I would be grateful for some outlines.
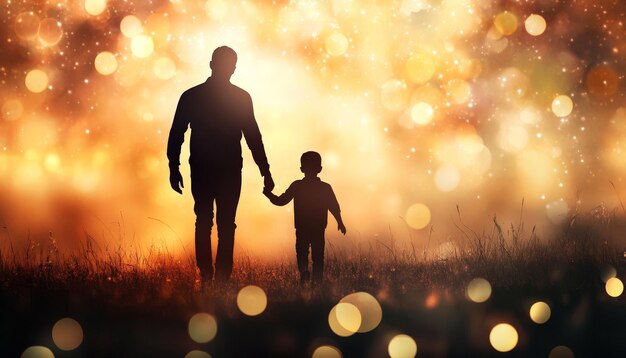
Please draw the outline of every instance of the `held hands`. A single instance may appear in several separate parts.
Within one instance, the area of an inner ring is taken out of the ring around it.
[[[170,167],[170,175],[169,179],[172,189],[180,194],[182,194],[182,188],[184,188],[183,180],[182,176],[178,167]]]
[[[264,187],[263,192],[265,195],[266,191],[271,192],[274,188],[275,185],[273,180],[271,174],[268,174],[264,176]]]

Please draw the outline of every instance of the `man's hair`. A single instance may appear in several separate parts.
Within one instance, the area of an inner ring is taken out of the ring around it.
[[[221,46],[217,48],[213,51],[212,57],[212,61],[218,63],[222,63],[229,62],[236,63],[237,61],[237,55],[235,51],[231,48],[227,46]]]
[[[317,168],[321,167],[321,155],[318,153],[314,151],[309,151],[304,153],[303,153],[300,160],[301,162],[301,166],[305,168]]]

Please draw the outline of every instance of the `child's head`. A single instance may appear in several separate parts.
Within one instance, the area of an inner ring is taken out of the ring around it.
[[[301,171],[306,175],[316,175],[321,172],[322,168],[321,163],[321,157],[319,153],[313,151],[309,151],[302,154],[301,159]]]

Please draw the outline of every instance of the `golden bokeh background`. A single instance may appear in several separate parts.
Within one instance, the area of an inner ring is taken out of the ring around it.
[[[524,220],[548,237],[571,212],[589,210],[602,203],[613,209],[625,195],[626,135],[624,3],[620,1],[557,3],[541,1],[511,2],[479,0],[318,1],[150,1],[4,1],[0,29],[0,224],[16,245],[54,238],[62,248],[81,247],[88,235],[98,241],[145,251],[154,248],[191,254],[194,217],[188,179],[182,197],[169,188],[165,146],[179,94],[210,76],[209,61],[213,48],[226,44],[238,51],[239,61],[232,82],[251,92],[278,193],[299,177],[299,154],[316,149],[323,157],[322,179],[332,184],[341,205],[351,244],[389,238],[425,247],[431,227],[438,243],[460,236],[455,226],[457,204],[465,222],[479,229],[490,224],[494,213],[503,223],[519,221],[522,198],[524,202]],[[244,179],[237,221],[236,254],[267,258],[292,257],[294,240],[291,209],[274,207],[261,195],[262,181],[248,151],[244,150]],[[328,239],[341,242],[331,218]],[[181,159],[183,175],[188,178],[187,146]]]

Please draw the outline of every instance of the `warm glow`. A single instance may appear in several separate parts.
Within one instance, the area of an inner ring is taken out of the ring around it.
[[[346,296],[340,300],[341,303],[348,303],[354,305],[358,310],[360,315],[361,321],[359,326],[357,332],[362,333],[368,332],[374,330],[380,323],[382,319],[382,309],[379,303],[374,296],[366,292],[357,292]]]
[[[315,350],[312,355],[312,358],[341,358],[343,357],[341,351],[337,348],[333,346],[325,345],[326,346],[321,346],[315,349]]]
[[[211,355],[206,352],[198,350],[192,350],[185,355],[184,358],[211,358]]]
[[[60,22],[53,18],[47,18],[42,20],[39,24],[38,31],[38,36],[41,43],[45,46],[53,46],[58,44],[61,40],[63,36],[63,28]]]
[[[33,40],[37,35],[40,20],[38,16],[31,12],[21,12],[15,19],[15,32],[18,36],[20,38],[24,40]]]
[[[47,89],[48,83],[48,77],[46,73],[42,70],[34,69],[27,73],[25,80],[25,84],[29,91],[36,93],[40,93]]]
[[[518,25],[516,16],[512,13],[506,11],[499,14],[495,17],[494,21],[494,25],[498,32],[506,36],[513,34],[516,30]]]
[[[132,53],[139,58],[147,58],[153,53],[154,49],[154,44],[152,39],[150,36],[142,35],[138,35],[133,37],[131,41],[131,45]]]
[[[94,64],[96,69],[100,74],[105,75],[109,75],[115,72],[118,66],[118,63],[115,57],[112,53],[106,51],[98,54],[95,59]]]
[[[552,102],[551,108],[554,114],[559,117],[566,117],[572,112],[573,108],[573,102],[569,96],[565,95],[558,95]]]
[[[388,345],[388,353],[391,358],[411,358],[416,356],[417,352],[417,345],[414,339],[407,335],[403,334],[400,334],[393,337],[390,341]]]
[[[190,320],[188,326],[188,331],[190,336],[195,342],[200,343],[206,343],[212,340],[216,336],[217,332],[217,323],[214,317],[207,313],[196,313]]]
[[[143,31],[143,27],[140,19],[133,15],[126,15],[120,23],[120,29],[123,35],[128,38],[132,38],[138,35]]]
[[[418,203],[409,207],[406,213],[406,217],[405,219],[408,225],[414,229],[421,229],[425,227],[430,223],[431,217],[431,213],[429,209],[425,204]]]
[[[237,296],[237,305],[241,312],[249,316],[256,316],[262,313],[266,309],[267,305],[267,297],[264,291],[259,286],[250,285],[242,288],[239,292]]]
[[[85,9],[87,13],[94,16],[99,15],[105,11],[107,4],[107,0],[85,0]]]
[[[174,77],[176,73],[176,64],[170,58],[166,57],[161,57],[155,61],[153,69],[156,77],[162,80],[166,80],[170,79]]]
[[[531,14],[525,21],[525,28],[528,33],[533,36],[538,36],[544,33],[546,29],[546,22],[544,18],[540,15],[536,14]]]
[[[326,39],[326,49],[328,53],[332,56],[340,56],[344,54],[348,48],[349,42],[347,38],[343,34],[339,33],[335,33],[331,35]]]
[[[416,124],[421,125],[425,125],[431,122],[434,115],[434,110],[430,104],[424,102],[420,102],[412,106],[411,112],[411,117]]]
[[[471,280],[467,287],[466,293],[468,298],[472,301],[477,303],[481,303],[486,301],[491,297],[492,289],[490,283],[486,280],[482,278],[476,278]]]
[[[551,310],[548,304],[540,301],[533,304],[530,309],[529,314],[532,321],[538,324],[542,324],[548,321],[551,315]]]
[[[357,308],[353,305],[346,303],[340,303],[342,306],[342,319],[346,325],[350,326],[350,328],[355,328],[351,330],[343,326],[343,324],[339,323],[338,312],[338,308],[339,304],[334,306],[329,313],[328,318],[328,322],[329,326],[334,333],[339,336],[343,337],[347,337],[352,335],[356,333],[359,327],[361,321],[360,314]]]
[[[573,352],[569,347],[565,346],[557,346],[551,350],[549,354],[548,358],[574,358],[575,356]]]
[[[624,290],[624,286],[622,281],[618,278],[617,277],[613,277],[613,278],[608,279],[605,285],[605,288],[608,295],[612,297],[618,297],[622,294]]]
[[[83,340],[83,331],[81,325],[76,320],[69,318],[63,318],[55,323],[52,330],[52,337],[54,342],[59,349],[66,351],[73,350],[80,346]]]
[[[515,348],[518,342],[518,334],[515,328],[509,324],[505,323],[500,323],[492,328],[489,336],[489,340],[494,349],[500,352],[506,352],[510,351]]]
[[[49,348],[42,346],[32,346],[30,347],[29,347],[22,353],[21,358],[54,358],[54,354],[53,353]]]

